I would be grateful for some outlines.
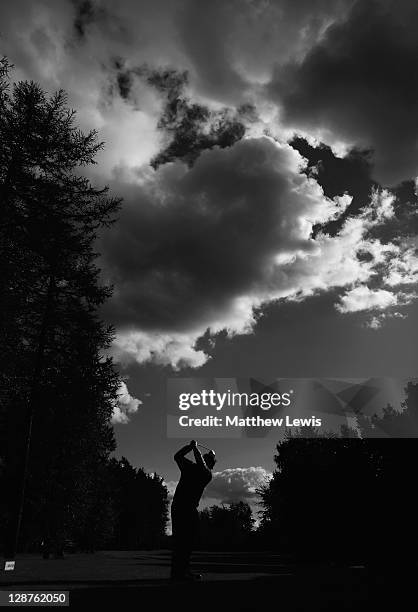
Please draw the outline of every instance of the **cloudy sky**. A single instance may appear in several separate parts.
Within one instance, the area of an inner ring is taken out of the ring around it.
[[[18,0],[0,3],[0,51],[15,65],[13,79],[34,79],[50,92],[63,87],[83,129],[97,129],[106,146],[89,176],[96,183],[109,185],[113,194],[124,197],[119,222],[100,239],[102,277],[115,285],[114,295],[103,314],[117,329],[113,353],[126,379],[115,414],[119,451],[135,464],[163,474],[170,483],[178,477],[171,457],[179,441],[165,439],[164,387],[167,376],[248,376],[269,380],[279,377],[327,377],[412,376],[416,375],[417,281],[418,71],[418,5],[410,0],[118,0]],[[254,483],[273,468],[273,446],[259,439],[218,442],[219,472],[209,497],[219,500],[253,496]]]

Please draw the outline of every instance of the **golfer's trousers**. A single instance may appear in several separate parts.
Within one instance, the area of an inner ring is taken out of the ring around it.
[[[173,502],[171,509],[172,527],[173,542],[171,574],[174,576],[181,576],[189,571],[190,558],[192,550],[197,538],[199,517],[197,508],[191,505],[181,504]]]

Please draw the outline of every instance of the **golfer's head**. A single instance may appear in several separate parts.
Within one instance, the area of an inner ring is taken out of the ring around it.
[[[204,454],[203,457],[204,460],[206,465],[209,469],[213,469],[214,465],[215,465],[216,461],[215,453],[212,451],[209,452]]]

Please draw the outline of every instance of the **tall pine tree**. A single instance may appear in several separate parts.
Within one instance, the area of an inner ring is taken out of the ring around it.
[[[119,381],[110,358],[103,356],[113,337],[113,330],[100,320],[99,309],[112,290],[100,282],[94,247],[98,232],[113,222],[120,203],[118,199],[109,197],[107,189],[97,189],[83,174],[83,169],[94,163],[95,156],[102,147],[94,131],[85,134],[75,126],[75,112],[68,108],[65,92],[61,91],[50,97],[34,82],[19,82],[10,91],[7,86],[7,62],[3,62],[0,92],[0,260],[2,265],[0,335],[2,346],[0,374],[2,412],[6,414],[7,446],[2,452],[6,466],[3,475],[8,492],[7,501],[2,512],[8,516],[8,535],[15,533],[23,515],[21,545],[27,547],[37,545],[41,539],[61,550],[65,539],[71,535],[73,525],[87,520],[89,503],[94,501],[95,474],[114,448],[114,439],[110,421]],[[14,549],[15,543],[11,537],[4,545],[8,553]],[[24,513],[22,502],[23,492],[25,498]]]

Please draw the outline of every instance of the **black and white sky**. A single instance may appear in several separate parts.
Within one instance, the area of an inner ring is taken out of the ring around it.
[[[166,439],[163,394],[166,376],[250,376],[269,380],[279,376],[324,377],[414,376],[416,372],[417,287],[418,91],[418,4],[410,0],[263,0],[6,0],[0,4],[0,51],[14,64],[13,79],[36,79],[49,93],[64,87],[82,129],[96,129],[106,144],[89,176],[95,183],[109,185],[113,194],[124,197],[119,221],[100,241],[102,277],[115,285],[114,295],[103,313],[118,331],[112,352],[126,378],[115,419],[120,451],[135,464],[160,473],[169,481],[178,478],[170,457],[179,441]],[[252,498],[255,485],[273,466],[273,447],[261,439],[219,443],[219,474],[212,492],[213,499],[232,499],[236,487],[241,497]]]

